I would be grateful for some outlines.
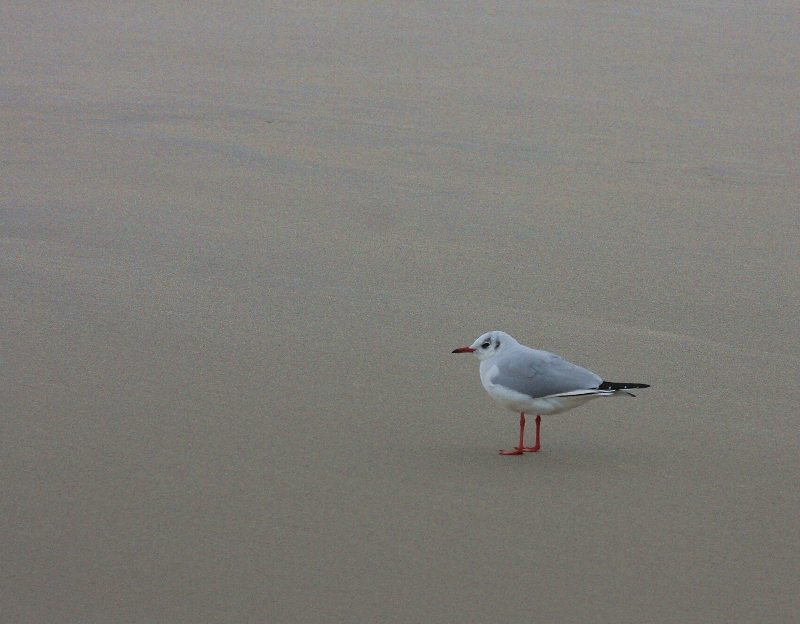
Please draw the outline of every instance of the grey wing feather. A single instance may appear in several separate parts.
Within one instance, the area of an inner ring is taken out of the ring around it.
[[[498,372],[491,381],[532,397],[536,398],[585,389],[596,389],[602,381],[601,377],[586,369],[571,363],[552,353],[523,347],[509,353],[497,361]]]

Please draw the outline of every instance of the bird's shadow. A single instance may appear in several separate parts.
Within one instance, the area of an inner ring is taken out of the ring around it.
[[[645,463],[646,458],[638,451],[629,447],[613,447],[566,442],[543,447],[539,452],[525,454],[518,456],[504,456],[500,454],[499,449],[486,446],[448,446],[429,449],[420,453],[419,460],[428,464],[433,468],[446,470],[455,466],[495,470],[499,469],[545,471],[595,472],[601,470],[609,472],[626,471]]]

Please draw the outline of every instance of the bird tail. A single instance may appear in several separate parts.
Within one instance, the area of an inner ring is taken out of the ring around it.
[[[615,394],[618,393],[624,394],[635,397],[636,395],[626,390],[637,388],[647,388],[651,385],[642,383],[620,382],[614,382],[604,381],[598,386],[598,390],[613,391]]]

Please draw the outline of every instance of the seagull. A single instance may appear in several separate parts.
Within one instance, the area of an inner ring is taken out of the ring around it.
[[[553,353],[524,346],[507,333],[495,330],[483,334],[469,346],[456,348],[451,353],[473,353],[480,361],[480,379],[487,393],[499,404],[520,414],[519,446],[509,450],[501,450],[500,455],[521,455],[527,452],[537,452],[541,449],[540,436],[541,415],[555,414],[567,411],[597,397],[636,396],[628,390],[636,388],[647,388],[650,384],[608,382],[592,371],[573,364]],[[525,447],[524,442],[525,413],[536,414],[536,440],[534,447]]]

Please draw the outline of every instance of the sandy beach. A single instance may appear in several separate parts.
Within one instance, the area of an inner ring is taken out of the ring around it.
[[[605,623],[790,624],[800,614],[800,246],[800,26],[795,2],[771,0],[754,5],[712,2],[260,3],[7,3],[0,9],[2,178],[0,189],[0,385],[3,407],[0,422],[0,623]],[[491,329],[504,329],[526,344],[555,352],[610,379],[653,384],[635,399],[601,400],[543,421],[541,453],[503,458],[497,452],[517,442],[517,416],[493,403],[481,386],[475,359],[449,353]]]

